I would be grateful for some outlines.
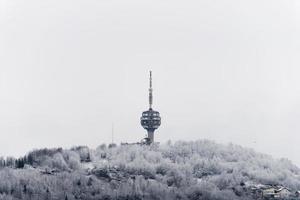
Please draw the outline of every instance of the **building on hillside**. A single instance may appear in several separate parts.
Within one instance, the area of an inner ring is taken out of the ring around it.
[[[300,191],[298,192],[292,192],[290,189],[283,186],[277,185],[267,185],[259,183],[249,181],[241,183],[242,188],[243,187],[245,192],[249,194],[255,199],[274,200],[272,199],[285,200],[296,200],[300,199]]]
[[[278,186],[276,187],[277,186],[273,187],[272,187],[262,190],[262,195],[264,199],[285,199],[289,198],[292,194],[292,193],[289,188]]]

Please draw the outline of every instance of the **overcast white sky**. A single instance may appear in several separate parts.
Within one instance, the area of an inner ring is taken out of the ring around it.
[[[0,0],[0,155],[22,156],[32,148],[83,145],[94,147],[102,143],[111,141],[111,123],[115,123],[115,142],[135,142],[144,137],[146,132],[140,127],[139,119],[141,112],[147,109],[148,70],[152,68],[154,79],[154,108],[162,113],[162,125],[155,134],[156,141],[210,139],[222,143],[230,142],[244,146],[253,148],[257,151],[270,154],[276,157],[287,157],[300,166],[300,0],[253,0],[249,1],[233,0],[222,1],[214,0],[181,1],[171,0],[25,0]]]

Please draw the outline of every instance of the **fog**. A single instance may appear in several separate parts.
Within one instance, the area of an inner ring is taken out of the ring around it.
[[[193,140],[206,138],[222,143],[230,142],[255,149],[257,151],[270,154],[276,157],[286,157],[300,166],[300,158],[297,154],[300,150],[300,122],[300,67],[300,3],[296,1],[263,0],[245,1],[232,0],[226,1],[181,1],[161,0],[145,1],[131,0],[127,1],[115,0],[54,0],[44,1],[34,0],[20,1],[0,0],[0,155],[22,156],[31,149],[43,147],[70,147],[83,144],[93,147],[105,142],[111,142],[112,122],[114,126],[114,142],[137,142],[147,134],[139,124],[140,113],[148,108],[148,70],[153,70],[154,109],[161,112],[162,124],[155,134],[155,140],[162,143],[168,140]]]

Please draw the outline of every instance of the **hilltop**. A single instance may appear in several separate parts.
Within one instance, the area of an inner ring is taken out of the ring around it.
[[[201,140],[193,142],[180,141],[173,143],[149,146],[134,145],[120,146],[109,148],[104,144],[95,149],[80,146],[69,149],[56,148],[35,150],[20,159],[9,158],[0,160],[0,199],[6,200],[21,199],[63,199],[67,200],[80,199],[90,200],[115,199],[160,199],[165,200],[172,199],[203,199],[207,200],[214,199],[257,199],[261,196],[253,193],[254,189],[276,187],[287,188],[292,194],[300,188],[300,169],[286,159],[275,159],[268,155],[262,154],[246,148],[232,144],[224,145],[206,140]]]

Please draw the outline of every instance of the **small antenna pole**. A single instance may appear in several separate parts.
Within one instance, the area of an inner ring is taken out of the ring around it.
[[[114,123],[112,123],[112,144],[114,144]]]

